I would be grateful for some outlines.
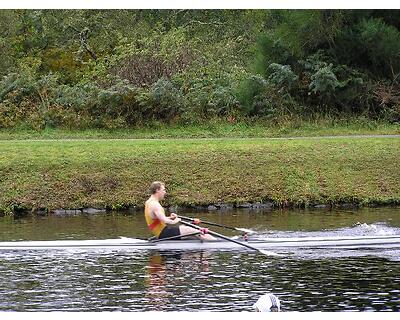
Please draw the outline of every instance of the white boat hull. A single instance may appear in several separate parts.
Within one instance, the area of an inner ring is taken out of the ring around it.
[[[67,249],[125,249],[123,248],[146,250],[144,249],[169,250],[206,250],[210,249],[217,250],[246,249],[246,248],[235,243],[223,240],[214,241],[184,240],[171,240],[154,243],[145,240],[130,238],[120,238],[118,239],[90,240],[68,240],[46,241],[20,241],[0,242],[0,250],[43,250],[56,249],[60,250]],[[400,248],[400,235],[392,235],[390,236],[369,236],[347,237],[311,237],[289,238],[268,238],[260,240],[252,240],[243,242],[259,249],[301,248],[346,248],[350,249],[365,248]]]

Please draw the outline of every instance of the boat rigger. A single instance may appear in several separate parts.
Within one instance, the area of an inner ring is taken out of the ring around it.
[[[236,243],[224,240],[207,241],[193,240],[169,240],[157,242],[132,238],[121,237],[117,239],[91,240],[67,240],[45,241],[16,241],[0,242],[0,250],[12,250],[73,249],[115,249],[162,250],[220,250],[247,249]],[[244,241],[240,240],[241,243],[250,245],[258,249],[267,249],[269,250],[287,248],[341,248],[346,249],[369,248],[400,248],[400,235],[388,235],[386,236],[357,236],[335,237],[308,237],[286,238],[268,238]]]

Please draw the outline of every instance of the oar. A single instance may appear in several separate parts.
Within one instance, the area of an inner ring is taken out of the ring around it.
[[[265,255],[268,255],[279,256],[279,254],[265,250],[262,250],[252,246],[246,243],[240,242],[220,234],[209,230],[208,231],[209,234],[222,239],[229,241],[248,248],[259,252]],[[196,225],[181,220],[180,223],[189,226],[198,230],[201,230],[204,229]]]
[[[199,231],[195,232],[185,235],[172,236],[170,237],[158,239],[158,238],[155,239],[150,241],[151,243],[155,243],[169,240],[180,239],[186,237],[195,236],[201,234],[201,233],[202,232]]]
[[[180,217],[182,219],[191,221],[191,222],[196,224],[201,223],[214,226],[220,227],[233,230],[251,234],[251,233],[255,233],[255,232],[249,229],[241,228],[237,228],[219,224],[211,222],[205,221],[198,219],[193,218],[180,215],[177,217]],[[198,221],[200,222],[197,222]]]

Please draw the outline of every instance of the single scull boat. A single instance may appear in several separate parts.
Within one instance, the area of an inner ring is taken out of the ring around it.
[[[243,247],[235,243],[223,240],[210,241],[190,240],[170,240],[155,242],[132,238],[122,237],[118,239],[90,240],[67,240],[45,241],[18,241],[0,242],[0,250],[29,250],[52,249],[101,249],[110,248],[114,249],[125,248],[136,249],[179,250],[222,250],[243,249]],[[332,237],[308,237],[286,238],[267,238],[255,240],[243,241],[244,244],[248,244],[259,249],[301,248],[346,248],[350,249],[365,248],[400,248],[400,235],[388,235],[386,236],[354,236]]]

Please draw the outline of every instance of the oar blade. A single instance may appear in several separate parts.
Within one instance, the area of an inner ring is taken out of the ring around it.
[[[234,228],[238,231],[239,231],[249,234],[253,234],[257,232],[254,231],[249,229],[243,228]]]
[[[264,250],[262,250],[248,244],[249,243],[240,242],[238,241],[218,233],[208,230],[208,233],[215,237],[224,239],[225,240],[233,242],[239,245],[243,246],[261,253],[265,255],[272,256],[279,256],[279,254],[270,251]],[[194,225],[184,221],[179,221],[183,224],[191,227],[198,230],[203,229],[199,227],[200,226]]]

